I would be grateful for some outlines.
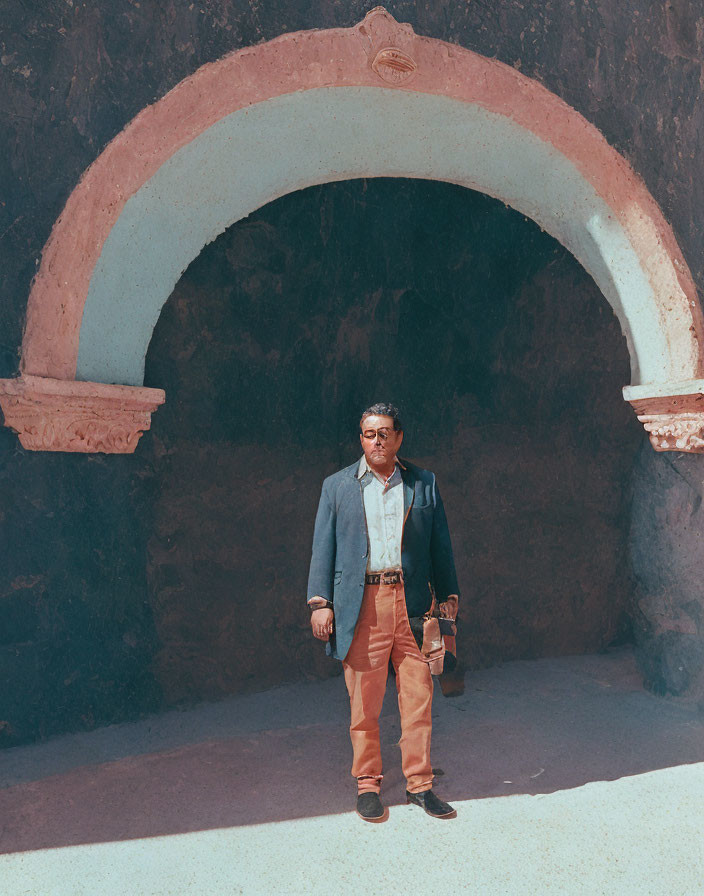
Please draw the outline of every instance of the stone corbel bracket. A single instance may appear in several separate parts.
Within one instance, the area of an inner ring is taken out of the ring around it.
[[[5,417],[5,424],[17,432],[22,446],[29,450],[120,454],[133,453],[143,432],[150,428],[151,415],[165,400],[165,392],[159,389],[89,382],[61,380],[24,374],[16,379],[0,379],[0,405]]]
[[[630,403],[649,434],[650,441],[655,451],[675,451],[693,453],[704,453],[704,380],[691,380],[685,382],[651,385],[629,386],[623,388],[624,398]]]

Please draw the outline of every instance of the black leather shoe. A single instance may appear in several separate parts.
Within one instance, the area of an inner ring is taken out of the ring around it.
[[[431,789],[418,793],[412,793],[406,790],[406,802],[418,805],[425,810],[426,813],[434,817],[441,818],[454,818],[457,814],[453,807],[436,796]]]
[[[364,792],[358,795],[356,808],[357,814],[366,821],[375,822],[380,822],[385,820],[387,814],[378,793],[373,792]]]

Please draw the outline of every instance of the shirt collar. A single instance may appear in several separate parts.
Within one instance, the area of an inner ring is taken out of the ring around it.
[[[366,456],[362,454],[356,475],[356,479],[361,479],[367,472],[372,473],[367,461]],[[398,457],[395,457],[395,464],[403,470],[406,471],[406,466],[402,463]]]

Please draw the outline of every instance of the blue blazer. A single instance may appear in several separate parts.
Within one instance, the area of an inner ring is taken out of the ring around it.
[[[368,551],[368,541],[362,489],[363,483],[358,477],[359,465],[358,461],[324,480],[315,522],[307,597],[321,596],[334,604],[334,631],[326,646],[326,654],[343,661],[350,648],[363,597]],[[443,602],[450,595],[459,593],[450,537],[445,512],[434,474],[399,458],[406,469],[401,469],[404,495],[404,524],[402,540],[402,559],[406,604],[409,617],[422,615],[431,607],[433,588],[438,602]]]

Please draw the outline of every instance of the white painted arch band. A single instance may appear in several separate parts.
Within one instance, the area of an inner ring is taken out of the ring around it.
[[[690,349],[673,358],[668,334],[687,330],[679,310],[663,321],[648,274],[623,225],[574,164],[551,145],[508,117],[450,97],[372,87],[327,87],[281,95],[229,114],[177,151],[128,201],[107,238],[92,276],[81,324],[76,379],[139,385],[143,382],[144,358],[160,311],[183,271],[204,246],[236,221],[283,194],[315,184],[358,177],[388,176],[436,179],[460,184],[498,198],[531,218],[568,248],[590,273],[618,315],[631,355],[632,381],[658,383],[688,378],[695,362]]]

